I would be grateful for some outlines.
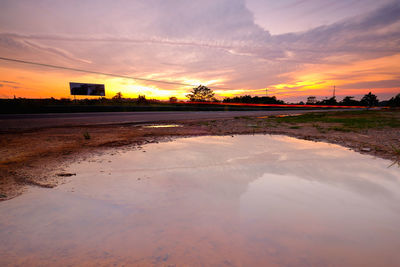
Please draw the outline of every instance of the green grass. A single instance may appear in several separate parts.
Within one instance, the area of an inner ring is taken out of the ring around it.
[[[91,139],[91,138],[90,134],[86,131],[87,132],[83,133],[83,136],[85,140],[87,140]]]
[[[207,126],[211,125],[210,124],[210,122],[208,121],[200,121],[199,124]]]
[[[396,147],[393,145],[392,144],[392,149],[395,154],[400,156],[400,147]]]
[[[400,117],[393,112],[385,111],[344,111],[342,112],[335,112],[313,113],[309,113],[297,116],[285,117],[277,118],[273,118],[276,122],[281,123],[316,123],[318,122],[323,123],[340,124],[342,127],[333,127],[332,130],[345,131],[350,131],[362,129],[378,128],[387,127],[396,128],[400,128]]]

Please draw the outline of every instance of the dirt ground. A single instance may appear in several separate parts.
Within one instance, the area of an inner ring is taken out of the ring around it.
[[[100,153],[112,148],[129,146],[133,149],[141,149],[143,144],[171,140],[175,138],[189,136],[217,135],[260,134],[280,134],[308,140],[328,142],[338,144],[358,152],[372,155],[390,160],[399,167],[400,153],[400,127],[379,127],[347,131],[336,127],[338,123],[322,122],[315,123],[305,122],[289,122],[281,121],[274,117],[237,117],[231,119],[164,122],[156,125],[176,124],[180,127],[149,127],[143,124],[132,124],[83,127],[53,128],[41,129],[29,131],[0,133],[0,201],[10,199],[23,193],[27,186],[31,185],[52,188],[63,182],[64,177],[75,174],[65,173],[64,168],[73,161],[84,159],[94,153]],[[400,121],[400,111],[390,113],[395,120]]]

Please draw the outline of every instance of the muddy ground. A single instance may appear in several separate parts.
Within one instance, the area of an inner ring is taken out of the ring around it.
[[[29,131],[10,132],[0,133],[0,200],[10,199],[24,192],[27,186],[31,185],[52,188],[63,182],[65,177],[73,174],[65,173],[64,168],[70,163],[76,160],[83,160],[91,154],[103,152],[111,148],[128,147],[135,149],[141,149],[142,144],[167,141],[175,138],[189,136],[217,135],[258,134],[281,134],[308,140],[328,142],[338,144],[358,152],[364,153],[391,160],[393,164],[399,166],[400,154],[400,129],[397,125],[400,120],[400,111],[379,111],[386,117],[390,116],[391,120],[397,123],[389,126],[379,124],[375,127],[362,128],[343,128],[340,123],[325,121],[316,122],[283,120],[276,117],[238,117],[230,119],[163,122],[157,125],[177,124],[181,127],[157,127],[153,128],[142,124],[134,124],[56,128],[37,129]],[[332,117],[354,118],[350,113],[343,112],[338,116],[336,112]],[[382,120],[378,115],[376,121]]]

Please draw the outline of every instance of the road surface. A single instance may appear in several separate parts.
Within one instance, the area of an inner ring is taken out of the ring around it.
[[[62,113],[40,114],[0,114],[0,131],[24,130],[28,130],[40,128],[78,126],[99,125],[113,124],[144,123],[167,122],[165,121],[185,120],[231,118],[239,116],[263,116],[276,115],[299,114],[310,112],[334,111],[334,109],[329,110],[289,110],[267,111],[206,111],[192,112],[188,111],[166,112],[109,112],[87,113]]]

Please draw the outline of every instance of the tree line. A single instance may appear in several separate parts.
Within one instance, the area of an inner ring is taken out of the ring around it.
[[[296,104],[309,105],[330,105],[353,106],[387,106],[400,107],[400,93],[393,97],[389,100],[383,101],[379,101],[378,97],[370,92],[368,94],[364,95],[360,101],[354,99],[354,96],[348,96],[344,97],[341,101],[337,101],[336,97],[327,98],[322,100],[317,100],[316,96],[309,96],[305,103],[302,101]],[[261,96],[263,97],[255,96],[245,95],[243,96],[227,97],[222,100],[223,103],[235,103],[258,104],[285,104],[285,102],[276,98],[275,96]],[[214,98],[214,92],[209,88],[205,86],[201,85],[193,89],[186,97],[191,101],[196,102],[214,102],[219,101]]]
[[[298,103],[286,103],[282,100],[277,99],[275,96],[253,96],[247,95],[231,97],[226,97],[221,101],[215,98],[215,92],[206,86],[201,85],[194,88],[185,96],[192,102],[218,102],[227,103],[262,104],[289,104],[312,105],[329,105],[352,106],[385,106],[400,107],[400,93],[388,100],[383,101],[379,101],[378,97],[370,92],[362,97],[359,101],[354,99],[354,96],[345,96],[341,101],[337,101],[336,97],[326,98],[322,100],[318,100],[316,96],[309,96],[305,102],[301,101]],[[155,99],[147,99],[145,95],[139,95],[138,98],[125,98],[120,91],[110,99],[103,97],[95,99],[88,99],[72,100],[68,98],[54,99],[56,98],[40,99],[34,99],[16,98],[2,101],[3,105],[5,105],[5,103],[24,106],[25,105],[35,106],[52,105],[68,105],[72,104],[91,105],[141,105],[162,104],[162,101]],[[178,99],[173,96],[169,98],[169,103],[178,103]]]
[[[318,101],[315,96],[309,96],[306,101],[305,105],[329,105],[352,106],[387,106],[400,107],[400,93],[388,100],[383,101],[379,101],[378,97],[370,92],[368,94],[364,95],[360,101],[354,99],[354,96],[345,96],[341,101],[337,101],[335,97],[327,98],[323,100]],[[301,104],[305,104],[302,101]]]

